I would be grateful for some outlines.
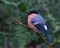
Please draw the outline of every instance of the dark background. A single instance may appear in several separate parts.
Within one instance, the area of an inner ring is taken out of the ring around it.
[[[36,34],[33,33],[33,31],[26,27],[20,24],[22,23],[26,25],[27,25],[27,18],[28,16],[27,11],[31,9],[35,9],[39,11],[41,15],[45,18],[47,22],[50,26],[48,26],[52,29],[49,30],[49,32],[51,35],[53,39],[53,44],[55,48],[60,48],[60,0],[0,0],[0,48],[4,48],[2,47],[6,48],[11,48],[9,47],[14,48],[25,48],[25,45],[29,43],[30,42],[32,41],[30,40],[35,40],[35,41],[40,43],[41,46],[42,44],[42,46],[47,48],[47,45],[40,39],[39,38]],[[47,38],[43,35],[45,34],[42,35],[43,37],[44,38],[46,39]],[[7,46],[8,44],[8,47]]]

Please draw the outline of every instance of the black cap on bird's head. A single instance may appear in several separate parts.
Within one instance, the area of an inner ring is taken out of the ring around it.
[[[33,13],[35,14],[39,14],[39,12],[35,10],[29,10],[28,13],[29,15]]]

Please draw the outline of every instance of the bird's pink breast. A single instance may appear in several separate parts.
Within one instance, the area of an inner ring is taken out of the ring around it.
[[[33,19],[36,15],[37,14],[32,14],[28,16],[28,24],[29,28],[31,28],[33,30],[39,30],[31,23],[32,17]]]

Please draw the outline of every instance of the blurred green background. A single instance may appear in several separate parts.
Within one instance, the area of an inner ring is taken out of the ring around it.
[[[32,30],[20,24],[21,23],[28,25],[27,24],[27,18],[28,16],[27,11],[31,9],[35,9],[39,11],[42,16],[46,19],[48,24],[50,25],[51,29],[50,28],[50,33],[52,37],[54,42],[53,41],[54,48],[60,48],[60,0],[0,0],[0,48],[25,48],[26,45],[30,42],[32,41],[30,40],[36,40],[34,41],[41,43],[39,44],[43,46],[43,48],[46,47],[47,48],[47,45],[40,39],[39,38],[36,34],[34,34]],[[47,39],[45,37],[45,36],[43,38]]]

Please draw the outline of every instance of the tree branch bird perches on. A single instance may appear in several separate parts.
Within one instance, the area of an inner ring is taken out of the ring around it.
[[[44,39],[41,35],[35,32],[46,44],[51,48],[54,48],[51,44]],[[29,27],[18,20],[16,20],[17,23],[27,28],[29,28]]]

